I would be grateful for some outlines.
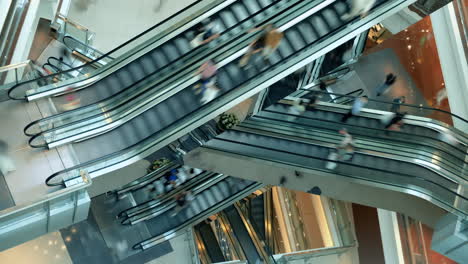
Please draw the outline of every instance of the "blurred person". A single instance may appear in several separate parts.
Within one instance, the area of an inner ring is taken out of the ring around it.
[[[352,158],[352,156],[354,152],[354,148],[355,142],[353,138],[348,132],[346,128],[344,128],[339,131],[340,134],[344,136],[344,137],[340,143],[337,147],[338,156],[338,160],[345,160],[346,155],[351,155],[349,159],[350,161]]]
[[[344,137],[340,143],[336,145],[335,149],[330,150],[329,154],[327,158],[328,160],[325,166],[328,169],[332,170],[336,168],[338,164],[334,161],[351,161],[353,157],[354,151],[355,142],[352,136],[348,133],[347,129],[344,128],[339,131],[340,134],[344,136]]]
[[[292,104],[289,108],[289,112],[294,115],[302,115],[306,110],[305,103],[303,99],[299,98],[295,100],[294,100]]]
[[[197,94],[201,93],[203,96],[208,86],[214,84],[216,80],[217,70],[218,70],[217,66],[212,60],[208,60],[200,66],[200,67],[196,73],[196,74],[200,76],[199,82],[194,86],[195,92]]]
[[[367,14],[375,4],[376,0],[351,0],[350,3],[350,11],[347,13],[341,16],[342,21],[343,20],[347,20],[356,16],[360,15],[361,17],[362,18],[366,16]]]
[[[385,129],[396,131],[400,131],[402,126],[403,126],[404,122],[403,120],[406,115],[406,113],[395,113],[394,115],[388,122],[385,126]]]
[[[405,96],[401,96],[393,99],[392,104],[390,111],[394,113],[396,113],[400,111],[400,105],[405,103],[406,102],[406,98]]]
[[[436,93],[435,101],[435,105],[436,107],[440,107],[441,103],[446,99],[448,98],[448,96],[446,88],[442,88],[444,89],[439,90],[437,94]]]
[[[267,25],[257,28],[248,31],[253,32],[263,30],[262,34],[250,44],[246,53],[239,62],[239,66],[243,67],[246,66],[249,61],[251,56],[260,52],[264,60],[268,62],[269,56],[276,50],[285,34],[279,31],[273,24],[267,24]]]
[[[394,74],[390,73],[391,74],[387,74],[384,82],[376,88],[376,95],[379,96],[387,92],[389,89],[395,82],[397,78]]]
[[[69,111],[77,108],[80,107],[80,98],[74,93],[70,91],[73,91],[73,88],[68,88],[67,91],[69,92],[64,95],[66,103],[65,101],[65,103],[61,105],[62,110],[65,111]]]
[[[368,98],[367,96],[364,96],[356,98],[352,106],[352,107],[348,113],[342,117],[341,122],[345,122],[351,117],[360,113],[363,107],[367,104],[368,100]]]
[[[5,141],[1,140],[0,141],[0,171],[3,175],[7,175],[8,173],[16,170],[16,168],[13,161],[12,160],[8,155],[8,151],[9,147],[7,143]]]
[[[176,206],[171,214],[172,217],[176,216],[181,210],[187,207],[190,203],[190,202],[194,200],[195,198],[190,191],[183,191],[175,196],[175,198]]]
[[[154,196],[154,198],[158,198],[162,196],[165,192],[165,187],[163,179],[159,179],[153,182],[154,183],[149,184],[148,188],[151,196]]]
[[[211,101],[216,98],[220,91],[220,89],[214,84],[209,84],[206,89],[201,99],[200,98],[200,102],[202,105],[207,103]]]
[[[191,41],[190,40],[190,45],[194,48],[206,44],[219,37],[220,35],[219,30],[215,22],[211,21],[208,21],[205,26],[202,22],[199,24],[196,30],[196,34],[195,38]]]

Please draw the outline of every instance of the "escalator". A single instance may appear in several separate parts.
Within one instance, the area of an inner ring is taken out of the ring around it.
[[[194,232],[199,244],[203,245],[203,248],[208,258],[208,261],[202,263],[214,263],[223,262],[227,261],[224,256],[217,239],[215,234],[211,226],[205,222],[201,222],[203,223],[197,224],[194,228]],[[200,252],[200,245],[199,250]]]
[[[228,1],[216,1],[210,4],[203,12],[194,14],[191,20],[186,19],[174,25],[167,31],[163,31],[143,43],[138,45],[131,43],[134,47],[130,51],[123,53],[119,50],[126,47],[120,47],[85,65],[97,63],[100,58],[111,56],[116,58],[112,62],[94,72],[91,76],[75,79],[71,79],[66,82],[34,89],[27,83],[20,84],[10,90],[10,94],[14,99],[24,98],[31,100],[62,93],[72,86],[76,95],[81,98],[83,107],[117,95],[131,88],[135,91],[135,83],[140,89],[152,82],[159,82],[169,73],[179,72],[201,60],[207,59],[206,45],[191,49],[190,41],[195,37],[194,32],[199,23],[203,23],[207,19],[216,23],[220,30],[220,37],[210,44],[216,46],[224,51],[223,46],[227,44],[226,40],[246,35],[245,30],[255,26],[257,20],[261,20],[271,12],[281,12],[285,8],[291,7],[291,3],[299,1],[284,1],[274,0],[262,1],[230,0]],[[122,45],[132,42],[139,42],[138,37],[147,38],[149,33],[155,34],[157,25]],[[62,97],[52,97],[54,103],[62,103]]]
[[[63,44],[70,50],[72,55],[77,58],[84,63],[90,63],[90,66],[94,68],[99,68],[113,61],[115,59],[111,56],[107,56],[105,53],[101,52],[87,44],[84,43],[71,36],[67,35],[62,40]]]
[[[134,245],[133,249],[147,249],[171,238],[175,236],[181,232],[185,232],[186,228],[203,221],[213,214],[222,210],[226,207],[248,195],[262,186],[261,184],[222,175],[218,174],[213,174],[211,178],[206,180],[204,186],[199,187],[198,190],[191,188],[190,189],[194,195],[194,199],[183,209],[174,216],[175,201],[171,200],[161,204],[157,208],[153,208],[150,215],[143,211],[144,217],[137,216],[138,219],[143,219],[151,235],[152,236]],[[132,224],[137,223],[140,221],[132,222]]]
[[[304,8],[279,20],[268,20],[279,26],[285,33],[285,38],[278,49],[270,58],[271,65],[264,65],[257,63],[249,69],[238,69],[238,61],[244,50],[227,59],[226,63],[218,72],[218,83],[223,93],[212,101],[204,105],[196,101],[200,97],[193,93],[191,86],[195,80],[177,88],[165,90],[162,97],[150,97],[138,102],[140,106],[136,109],[142,113],[125,123],[126,120],[115,117],[106,121],[106,126],[101,123],[88,126],[78,125],[79,129],[68,130],[64,133],[50,133],[47,138],[41,135],[33,145],[51,147],[77,140],[84,140],[83,135],[90,137],[97,132],[105,134],[73,144],[82,165],[54,174],[48,178],[47,183],[51,185],[59,185],[63,174],[73,175],[80,169],[85,169],[93,176],[101,175],[103,169],[109,170],[119,167],[122,162],[150,154],[210,120],[235,105],[313,60],[321,53],[333,48],[333,45],[352,37],[374,22],[395,12],[411,3],[407,1],[387,1],[379,4],[365,19],[354,20],[348,25],[337,18],[346,11],[346,5],[341,1],[334,2],[329,6],[325,6],[328,2],[317,1],[303,2]],[[104,133],[117,124],[119,128]],[[253,38],[244,40],[246,44]],[[306,12],[299,16],[299,11]],[[120,122],[108,123],[116,120]]]
[[[140,123],[139,126],[150,126],[156,116],[163,114],[161,109],[174,108],[183,115],[201,106],[199,102],[201,95],[197,95],[189,88],[197,81],[193,74],[206,59],[212,59],[222,66],[232,61],[233,57],[239,57],[240,53],[252,40],[252,34],[247,34],[246,30],[254,26],[270,23],[284,23],[294,18],[293,14],[306,12],[311,5],[295,0],[288,1],[273,1],[265,6],[259,6],[252,9],[252,15],[241,11],[240,4],[232,7],[239,14],[232,16],[222,12],[220,18],[214,18],[217,23],[229,26],[213,43],[208,43],[210,47],[202,47],[191,50],[181,57],[175,59],[168,65],[163,65],[161,71],[153,77],[149,76],[134,85],[130,85],[110,99],[88,106],[78,92],[75,96],[80,98],[81,107],[72,111],[38,120],[28,125],[25,130],[26,135],[36,136],[32,145],[37,146],[46,143],[46,147],[54,147],[78,139],[79,134],[87,133],[87,138],[114,129],[126,122]],[[225,76],[218,79],[230,85],[226,89],[232,88],[231,77],[238,80],[237,71],[230,74],[228,68]],[[290,52],[291,48],[286,47],[284,52]],[[344,4],[336,4],[343,10]],[[248,1],[249,6],[256,2]],[[44,130],[51,127],[55,128],[51,130]],[[297,42],[292,37],[290,41]],[[235,62],[228,65],[235,66]],[[108,123],[111,118],[114,122]],[[178,69],[172,69],[175,65]]]
[[[445,210],[464,218],[468,218],[468,200],[464,191],[468,176],[466,169],[465,157],[466,153],[455,149],[441,142],[437,144],[433,143],[431,138],[416,137],[400,132],[388,132],[371,127],[365,128],[359,125],[328,122],[309,118],[308,114],[315,116],[315,112],[307,112],[301,116],[289,114],[287,106],[277,104],[242,123],[234,129],[227,131],[207,143],[202,149],[215,151],[219,157],[223,153],[234,154],[248,158],[283,165],[293,166],[299,169],[306,169],[314,171],[318,175],[326,175],[330,173],[344,179],[364,181],[368,185],[386,189],[387,188],[410,194],[428,201]],[[336,132],[344,126],[356,139],[356,149],[351,159],[339,161],[331,160],[329,155],[341,141],[342,137]],[[336,163],[338,167],[331,169],[325,165],[331,162]]]
[[[237,206],[234,205],[227,208],[223,211],[229,221],[231,227],[235,236],[240,243],[240,245],[247,259],[248,263],[268,263],[269,257],[266,252],[261,252],[264,250],[262,245],[256,242],[252,237],[255,232],[251,227],[247,221],[245,217],[241,212]]]

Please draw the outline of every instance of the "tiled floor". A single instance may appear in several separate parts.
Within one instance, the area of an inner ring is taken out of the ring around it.
[[[138,34],[194,2],[194,0],[179,0],[175,1],[163,0],[141,0],[137,1],[119,0],[99,0],[97,1],[87,1],[91,3],[87,9],[81,8],[80,3],[85,1],[73,1],[69,9],[68,17],[72,20],[86,27],[91,31],[97,33],[93,42],[93,46],[99,50],[105,52],[109,51]]]
[[[0,252],[0,263],[5,264],[25,264],[29,263],[40,264],[71,264],[73,263],[67,251],[67,249],[59,232],[52,232],[30,241],[10,249]]]
[[[64,166],[69,166],[73,163],[66,151],[58,150],[50,150],[34,149],[28,146],[28,142],[29,138],[23,134],[23,129],[28,123],[41,117],[41,110],[38,109],[35,103],[29,103],[14,101],[8,101],[0,103],[0,118],[2,125],[0,128],[0,139],[9,143],[9,154],[15,165],[16,170],[5,175],[5,179],[15,203],[19,204],[41,198],[45,194],[54,190],[48,187],[44,183],[45,179],[53,173],[64,168]]]

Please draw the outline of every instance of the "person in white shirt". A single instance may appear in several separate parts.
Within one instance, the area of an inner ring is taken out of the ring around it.
[[[347,20],[359,15],[364,18],[374,5],[376,1],[377,0],[351,0],[351,8],[349,12],[341,16],[342,21],[343,20]]]

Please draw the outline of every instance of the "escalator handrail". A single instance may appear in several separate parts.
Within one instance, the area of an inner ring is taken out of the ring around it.
[[[219,94],[217,98],[202,106],[192,111],[178,121],[138,142],[126,148],[110,154],[80,164],[55,173],[48,177],[45,182],[49,186],[60,186],[64,183],[59,183],[53,184],[49,183],[52,179],[63,173],[67,173],[73,170],[78,171],[84,169],[82,168],[93,164],[97,164],[104,160],[108,160],[111,158],[120,157],[124,155],[132,149],[137,148],[141,145],[145,145],[144,147],[140,147],[140,152],[149,149],[148,145],[156,144],[153,138],[157,136],[159,137],[158,143],[169,137],[177,131],[169,135],[166,131],[178,126],[182,126],[181,123],[185,127],[189,125],[185,120],[195,112],[201,109],[211,107],[222,98],[227,98],[231,101],[234,93],[239,89],[231,89],[231,90],[222,94]],[[297,57],[303,51],[315,46],[314,44],[321,42],[329,36],[346,29],[351,30],[358,30],[356,29],[349,29],[348,25],[353,22],[357,22],[364,25],[365,20],[356,17],[350,20],[312,42],[311,44],[300,49],[295,53],[293,53],[285,57],[283,61],[272,64],[271,67],[267,73],[264,70],[255,76],[250,77],[238,86],[242,87],[243,86],[260,76],[267,74],[274,69],[285,65],[284,60],[287,60]],[[117,165],[134,157],[128,157],[112,165],[105,165],[106,168]],[[380,11],[383,13],[389,12],[390,8]],[[384,2],[373,9],[381,7]],[[315,3],[316,5],[320,5],[320,3]]]
[[[65,41],[69,39],[72,41],[76,42],[80,45],[86,48],[91,50],[99,55],[98,57],[103,58],[107,58],[112,60],[115,58],[110,56],[105,56],[105,53],[102,52],[96,49],[88,44],[86,44],[70,35],[67,35],[63,37],[63,42],[70,50],[82,53],[82,51],[76,50],[78,49],[72,47],[69,45],[67,45],[67,41]],[[85,54],[83,55],[87,55],[89,54]],[[90,59],[92,59],[91,57]]]
[[[468,202],[468,198],[453,191],[430,180],[420,177],[399,172],[389,171],[383,169],[370,167],[346,162],[345,161],[333,160],[326,158],[317,157],[309,155],[300,154],[283,149],[275,149],[264,146],[258,146],[243,142],[233,141],[225,139],[218,139],[218,140],[230,142],[237,144],[259,148],[266,149],[291,155],[296,155],[325,162],[331,162],[345,165],[360,168],[372,170],[376,172],[388,173],[402,177],[412,178],[420,181],[427,182],[438,187],[467,202]],[[400,186],[393,183],[387,183],[373,179],[364,178],[355,176],[345,175],[336,171],[332,171],[334,175],[339,175],[350,178],[360,179],[366,181],[375,182],[386,185],[394,186],[400,188],[412,189],[414,191],[425,195],[444,204],[457,212],[456,214],[468,220],[468,212],[463,212],[451,205],[447,205],[447,203],[429,194],[417,189],[413,189],[407,186]],[[224,152],[267,161],[284,164],[291,166],[309,169],[309,167],[305,167],[299,164],[295,164],[279,160],[275,160],[270,158],[258,157],[252,155],[224,149],[219,147],[209,146],[202,146],[207,149],[211,149]],[[313,168],[313,170],[323,171],[328,173],[331,171],[321,168]]]
[[[15,98],[11,96],[11,92],[17,87],[25,83],[36,82],[39,80],[71,71],[74,71],[80,68],[91,65],[98,62],[104,58],[108,57],[115,52],[128,45],[132,42],[152,31],[163,24],[167,22],[186,11],[196,5],[203,1],[201,0],[197,0],[170,16],[158,23],[144,31],[131,38],[103,55],[91,61],[77,67],[61,72],[53,74],[47,76],[43,76],[38,78],[17,84],[8,90],[8,95],[10,99],[15,100],[25,100],[27,97],[21,98]]]
[[[411,136],[409,137],[417,136],[422,139],[427,139],[437,141],[441,143],[446,144],[446,143],[437,138],[433,138],[425,135],[415,134],[410,133],[403,131],[393,131],[386,129],[382,128],[378,128],[363,126],[361,125],[348,123],[344,124],[336,121],[316,118],[301,115],[300,118],[308,119],[313,120],[318,120],[326,122],[331,123],[339,124],[343,126],[347,126],[376,131],[379,131],[383,135],[388,134],[388,138],[392,138],[392,139],[400,142],[405,143],[405,140],[401,140],[401,136]],[[294,116],[293,114],[271,109],[265,109],[264,111],[278,114]],[[462,154],[465,154],[465,151],[455,147],[454,148]],[[283,103],[279,102],[278,105],[288,105]],[[411,126],[416,126],[418,125],[411,124]],[[321,111],[327,111],[326,109]],[[370,118],[368,117],[362,117],[365,118]],[[423,125],[419,127],[424,127]],[[267,117],[262,117],[265,118]]]
[[[421,109],[435,111],[444,113],[456,118],[465,123],[468,123],[468,120],[458,115],[448,111],[442,109],[423,106],[412,104],[401,103],[399,105],[408,107],[416,109]],[[313,90],[313,92],[323,94],[328,94],[335,95],[343,97],[347,97],[353,100],[354,100],[359,97],[345,94],[333,93],[326,92],[315,90]],[[368,102],[373,102],[390,105],[392,105],[395,103],[386,101],[368,98]],[[312,91],[311,90],[305,87],[304,88],[300,88],[300,90],[308,91]],[[318,84],[313,85],[317,87]],[[314,86],[309,87],[310,88]]]
[[[64,112],[40,119],[34,121],[28,124],[23,130],[24,134],[28,136],[33,136],[38,134],[29,133],[27,132],[31,127],[47,120],[58,118],[65,116],[70,115],[76,110],[87,108],[91,108],[101,104],[110,99],[111,98],[105,98],[93,104],[89,105],[69,111]],[[201,47],[197,47],[177,58],[176,60],[172,61],[163,67],[152,73],[146,76],[139,81],[113,95],[115,97],[123,93],[153,76],[153,74],[170,67],[174,63],[178,60],[182,60],[192,55],[193,52],[202,50],[199,48]],[[275,1],[253,13],[242,20],[238,23],[226,29],[222,34],[225,34],[230,31],[236,28],[240,24],[248,21],[259,14],[263,12],[269,8],[273,5],[281,1],[282,0],[275,0]],[[180,69],[170,75],[164,77],[159,80],[161,82],[165,81],[171,78],[173,74],[182,72],[186,67],[180,67]],[[67,125],[83,122],[92,118],[102,115],[101,113],[79,120],[73,122]],[[268,23],[274,17],[268,17],[267,19],[259,23],[258,26],[261,26]],[[215,50],[220,50],[226,45],[222,45],[215,48]],[[237,39],[250,33],[246,32],[242,32],[241,35]],[[197,61],[193,63],[191,61],[189,66],[194,65]],[[132,96],[136,98],[139,94],[137,93]],[[249,40],[254,36],[255,35],[250,35]],[[215,52],[212,50],[210,50],[210,54]],[[236,40],[229,40],[229,43]],[[39,133],[43,133],[47,131],[43,131]],[[108,109],[108,111],[113,110],[113,109]],[[57,129],[61,127],[56,127]],[[299,3],[300,1],[296,2]]]
[[[225,207],[240,199],[239,197],[244,197],[248,194],[257,189],[261,188],[264,184],[254,182],[249,185],[244,188],[245,189],[240,190],[235,194],[209,208],[190,218],[185,220],[181,225],[174,229],[153,237],[149,239],[144,240],[137,243],[131,248],[135,250],[140,249],[144,250],[143,246],[157,241],[163,239],[168,239],[174,237],[178,233],[182,231],[185,232],[186,228],[194,223],[201,221],[211,215],[221,210]]]
[[[152,201],[148,201],[127,209],[127,211],[135,208],[139,208],[138,210],[133,212],[127,213],[122,221],[122,225],[126,223],[132,224],[136,223],[153,218],[168,210],[166,208],[171,208],[175,206],[176,202],[173,198],[182,192],[190,190],[194,196],[203,192],[218,183],[222,181],[228,177],[227,175],[205,171],[201,178],[194,177],[192,182],[178,186],[176,189],[167,193],[158,201],[150,205],[145,205]]]
[[[345,94],[346,95],[351,95],[355,93],[357,93],[356,97],[357,96],[359,96],[364,93],[364,90],[361,88],[360,88]],[[343,96],[339,96],[335,98],[329,100],[328,103],[336,103],[335,101],[339,99],[345,97]],[[340,104],[344,104],[342,103],[337,103]]]
[[[421,160],[420,158],[412,157],[411,159],[410,155],[406,155],[399,154],[401,158],[397,158],[398,154],[392,153],[382,150],[371,150],[373,154],[379,152],[386,155],[378,156],[381,158],[386,158],[398,161],[404,163],[411,163],[422,167],[428,170],[432,171],[445,179],[453,183],[460,184],[460,180],[465,182],[465,184],[468,183],[468,179],[462,176],[457,175],[458,172],[453,172],[451,168],[443,168],[444,172],[440,171],[435,171],[431,168],[423,164],[416,164],[411,162],[411,160]],[[279,138],[284,140],[288,140],[297,142],[301,142],[304,144],[319,145],[323,147],[327,147],[329,146],[319,144],[331,144],[317,138],[322,138],[321,136],[311,140],[317,141],[317,143],[297,141],[288,137],[295,137],[304,138],[305,134],[289,135],[278,132],[284,129],[278,128],[275,132],[275,128],[269,127],[267,128],[263,127],[256,122],[253,122],[254,128],[248,126],[244,126],[241,124],[234,129],[234,131],[237,130],[247,133],[255,134],[254,130],[260,129],[258,130],[266,131],[277,134],[277,136],[271,136],[260,133],[260,135],[275,138]],[[361,155],[370,155],[369,152],[362,152]],[[440,162],[447,166],[454,167],[444,162]],[[431,161],[422,160],[428,163],[431,163]],[[449,172],[452,176],[444,174]],[[258,124],[258,128],[255,128],[255,124]],[[359,147],[359,149],[364,149],[366,148]],[[245,127],[248,130],[241,129]],[[355,151],[355,153],[360,153],[359,151]],[[292,126],[284,126],[290,128]],[[293,127],[297,128],[300,126],[295,126]],[[460,171],[464,170],[460,167]],[[331,143],[335,146],[337,144]],[[320,140],[323,143],[319,143]],[[284,121],[285,123],[288,121]],[[340,141],[336,142],[339,143]]]
[[[138,186],[143,184],[146,186],[146,182],[151,182],[156,180],[163,176],[164,174],[165,173],[173,169],[176,169],[181,166],[172,162],[168,162],[170,163],[164,165],[140,178],[126,185],[118,190],[114,191],[114,193],[118,194],[118,195],[129,192],[137,190],[143,188]]]
[[[207,184],[204,182],[210,182],[213,178],[222,176],[222,174],[217,174],[207,171],[203,171],[184,182],[173,189],[164,193],[163,195],[156,200],[152,199],[149,200],[123,210],[116,215],[119,217],[124,217],[128,218],[140,214],[139,211],[145,211],[153,209],[168,201],[172,197],[182,192],[191,187],[195,188],[199,185],[202,186]],[[160,179],[165,175],[162,173]]]

